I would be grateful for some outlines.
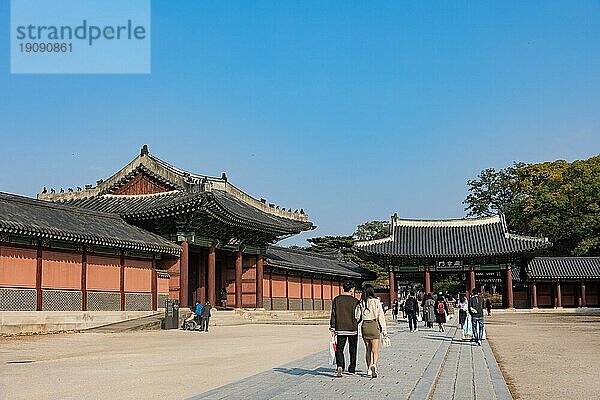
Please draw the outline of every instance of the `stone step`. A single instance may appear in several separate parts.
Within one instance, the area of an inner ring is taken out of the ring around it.
[[[84,332],[95,333],[113,333],[130,332],[144,330],[160,330],[163,317],[163,314],[157,312],[157,314],[145,317],[110,324],[88,329]]]

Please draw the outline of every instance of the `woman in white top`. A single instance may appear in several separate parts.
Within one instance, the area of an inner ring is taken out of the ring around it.
[[[378,374],[377,367],[380,333],[387,338],[387,330],[384,312],[380,300],[375,297],[373,286],[369,284],[363,286],[361,299],[356,308],[355,315],[357,321],[362,322],[362,335],[366,348],[366,363],[368,368],[367,375],[371,377],[376,378]]]

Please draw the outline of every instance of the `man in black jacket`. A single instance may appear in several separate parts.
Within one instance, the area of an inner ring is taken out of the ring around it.
[[[472,295],[469,301],[469,311],[472,317],[473,339],[479,345],[481,345],[481,340],[483,339],[484,323],[484,301],[483,297],[479,296],[479,290],[475,287],[472,292]]]
[[[336,357],[337,373],[337,377],[341,377],[345,367],[344,350],[347,341],[349,345],[350,361],[348,368],[349,373],[354,374],[356,370],[356,362],[358,335],[358,325],[355,316],[355,311],[358,301],[354,296],[355,286],[353,282],[348,281],[343,283],[343,293],[335,297],[332,303],[332,307],[330,323],[330,330],[333,335],[337,335]]]
[[[408,297],[405,302],[405,307],[407,315],[409,326],[410,332],[418,331],[417,320],[417,315],[419,311],[419,306],[418,301],[415,296],[414,292],[411,291]]]

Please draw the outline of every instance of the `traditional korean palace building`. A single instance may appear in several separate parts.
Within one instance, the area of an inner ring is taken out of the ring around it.
[[[225,175],[215,178],[184,171],[150,154],[145,145],[136,158],[111,177],[80,189],[57,192],[44,190],[36,200],[8,194],[0,194],[0,310],[155,310],[163,306],[167,297],[179,299],[182,306],[194,304],[196,300],[220,305],[219,292],[226,287],[229,306],[250,308],[316,310],[329,308],[332,297],[340,293],[341,281],[347,279],[361,281],[373,278],[372,273],[331,254],[322,255],[272,246],[277,240],[315,228],[303,210],[292,211],[250,196],[231,184]]]
[[[432,292],[432,276],[440,277],[448,273],[460,273],[465,275],[465,288],[467,292],[476,286],[501,287],[504,306],[510,308],[600,306],[600,257],[535,257],[552,245],[548,239],[517,235],[509,232],[504,217],[500,215],[484,218],[447,220],[420,220],[402,219],[395,215],[391,219],[391,234],[386,238],[355,243],[355,248],[361,253],[388,267],[390,279],[390,299],[398,298],[398,283],[422,282],[425,292]]]

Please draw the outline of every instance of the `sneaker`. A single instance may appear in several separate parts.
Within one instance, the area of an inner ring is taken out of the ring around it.
[[[368,377],[372,377],[372,367],[368,367],[367,375]]]
[[[342,371],[343,371],[342,367],[338,367],[337,369],[337,373],[336,377],[342,377]]]
[[[377,368],[375,364],[374,363],[371,367],[372,373],[372,378],[377,378],[378,374],[377,373]]]
[[[418,330],[418,328],[417,328],[413,331],[417,332]]]

